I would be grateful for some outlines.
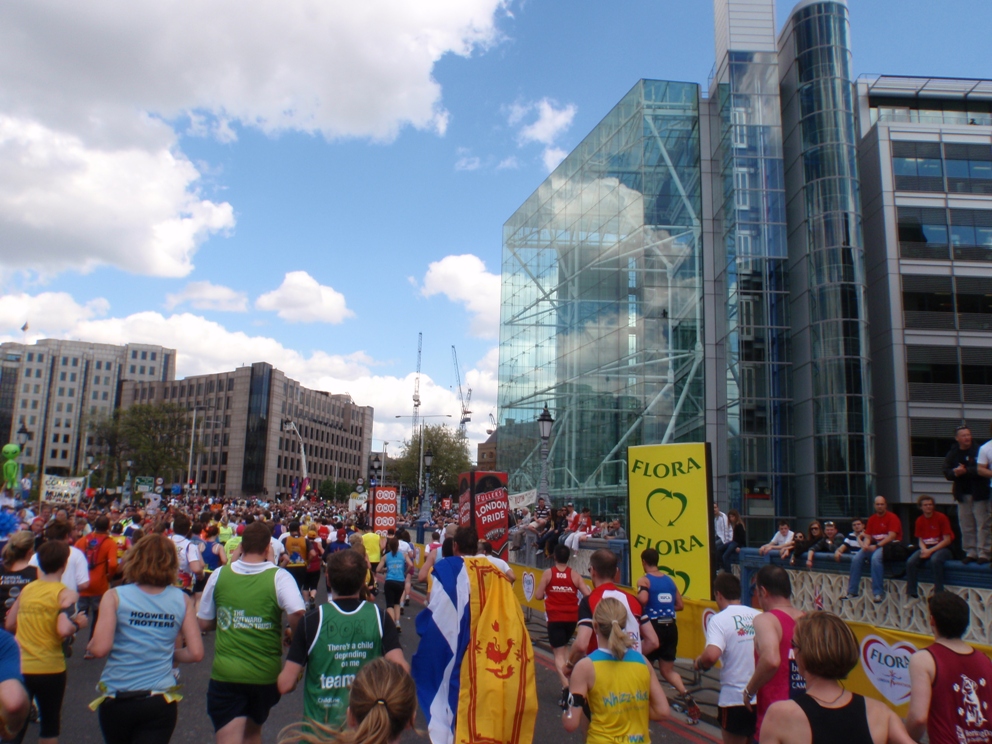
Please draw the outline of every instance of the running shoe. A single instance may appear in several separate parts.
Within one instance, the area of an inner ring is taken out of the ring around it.
[[[686,693],[683,697],[687,718],[690,725],[698,724],[701,717],[701,710],[690,694]]]
[[[563,687],[561,691],[561,695],[559,700],[557,704],[563,711],[568,709],[569,687]]]

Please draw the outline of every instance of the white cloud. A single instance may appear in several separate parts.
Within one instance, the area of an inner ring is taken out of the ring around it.
[[[520,127],[517,134],[517,141],[522,146],[533,143],[538,143],[544,145],[541,158],[546,170],[551,171],[567,156],[567,151],[557,146],[556,141],[571,127],[578,108],[573,104],[562,106],[552,99],[546,97],[534,103],[526,103],[516,102],[507,108],[507,121],[510,126],[517,126],[536,111],[536,119]],[[497,168],[516,167],[516,158],[507,158]],[[512,165],[503,165],[512,159]]]
[[[257,309],[276,312],[281,319],[291,322],[320,322],[338,324],[355,314],[347,307],[344,295],[328,286],[321,285],[305,271],[294,271],[286,274],[280,287],[259,297],[255,304]]]
[[[479,157],[465,153],[461,155],[455,164],[455,170],[462,171],[474,171],[479,169],[482,164]]]
[[[124,317],[102,317],[108,310],[108,303],[101,298],[82,305],[65,293],[44,293],[34,296],[24,294],[0,296],[0,341],[21,341],[24,337],[19,328],[29,320],[28,344],[42,338],[69,338],[109,344],[140,343],[158,344],[177,349],[177,377],[213,373],[260,361],[269,363],[310,388],[351,395],[357,404],[375,407],[375,439],[391,441],[389,451],[397,455],[402,441],[410,436],[410,420],[394,417],[411,415],[414,372],[401,376],[373,373],[379,363],[362,350],[339,355],[316,352],[306,356],[272,338],[232,331],[218,323],[190,313],[178,313],[167,316],[157,312],[140,312]],[[451,414],[451,418],[427,420],[457,427],[460,408],[455,391],[436,384],[428,375],[421,375],[420,388],[423,413]],[[495,373],[495,348],[475,367],[466,370],[466,382],[473,387],[473,410],[487,412],[495,406],[495,387],[484,380]],[[485,439],[485,413],[475,415],[468,429],[473,459],[476,443]]]
[[[577,107],[573,103],[561,108],[556,107],[557,102],[547,98],[543,98],[534,105],[538,113],[538,119],[520,129],[519,138],[521,142],[537,142],[549,146],[553,145],[559,136],[569,129],[577,111]]]
[[[424,278],[421,293],[426,298],[442,293],[451,301],[463,304],[472,316],[470,330],[473,335],[484,338],[493,338],[498,335],[500,292],[500,276],[487,271],[484,262],[474,254],[448,255],[441,260],[430,264]]]
[[[514,156],[510,156],[500,161],[497,166],[497,170],[512,169],[516,169],[520,168],[518,159]]]
[[[78,322],[102,316],[108,312],[110,305],[106,299],[98,298],[81,305],[74,300],[71,295],[63,292],[48,292],[33,296],[24,293],[0,295],[0,329],[19,329],[27,322],[29,334],[37,334],[40,330],[56,334],[72,329]]]
[[[405,125],[444,134],[448,119],[433,69],[445,54],[470,55],[499,41],[496,20],[508,0],[366,0],[356,3],[301,0],[289,4],[272,0],[222,0],[178,6],[174,3],[119,3],[112,0],[39,0],[28,3],[0,3],[0,171],[5,175],[0,190],[0,262],[47,273],[112,264],[134,272],[165,276],[188,275],[196,248],[209,234],[234,226],[232,206],[205,200],[196,190],[199,173],[177,149],[177,130],[233,142],[239,128],[253,127],[270,134],[293,130],[334,138],[361,137],[390,142]]]
[[[211,234],[234,226],[232,205],[201,199],[195,188],[200,174],[190,161],[166,143],[147,148],[90,146],[74,135],[54,130],[28,119],[0,115],[0,217],[0,229],[5,237],[0,243],[0,263],[50,274],[69,267],[87,271],[101,264],[112,264],[134,273],[178,277],[190,273],[194,251]]]
[[[563,149],[554,147],[552,148],[546,148],[542,153],[542,161],[549,172],[554,170],[569,153]]]
[[[246,294],[221,285],[216,285],[208,281],[190,282],[181,292],[167,295],[165,305],[167,309],[171,310],[182,304],[189,303],[194,309],[232,312],[245,312],[248,308],[248,300]]]

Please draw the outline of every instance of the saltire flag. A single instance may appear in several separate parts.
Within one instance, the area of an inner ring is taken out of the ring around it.
[[[521,608],[505,575],[484,557],[455,557],[439,560],[432,571],[433,581],[429,605],[416,619],[420,645],[411,662],[411,673],[416,683],[419,703],[428,721],[428,732],[433,744],[532,744],[537,711],[537,700],[533,650]]]
[[[814,606],[815,610],[820,611],[824,611],[824,603],[822,594],[819,584],[814,589]]]

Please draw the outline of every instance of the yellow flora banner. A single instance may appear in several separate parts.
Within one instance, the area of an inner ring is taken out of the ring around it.
[[[659,569],[672,577],[684,597],[709,600],[711,596],[710,546],[711,504],[709,446],[704,443],[647,445],[627,448],[630,530],[631,581],[633,585],[644,574],[639,554],[648,547],[659,551]]]

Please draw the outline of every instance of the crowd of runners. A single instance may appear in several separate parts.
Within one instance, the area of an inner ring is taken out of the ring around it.
[[[281,742],[392,742],[416,722],[417,694],[400,641],[400,618],[410,600],[411,580],[430,581],[445,559],[480,555],[513,582],[512,569],[469,529],[450,524],[430,534],[422,563],[406,529],[376,535],[364,524],[364,516],[319,503],[263,506],[185,502],[153,515],[113,503],[84,510],[22,511],[23,529],[11,534],[3,547],[0,598],[5,632],[0,633],[0,737],[19,742],[35,720],[42,744],[55,744],[60,736],[68,657],[79,652],[88,660],[106,659],[92,704],[107,744],[166,744],[175,730],[180,705],[205,705],[219,744],[258,743],[270,710],[292,689],[304,688],[300,724],[282,731]],[[902,721],[885,704],[850,693],[840,683],[858,662],[858,645],[846,623],[827,612],[804,614],[792,604],[788,572],[768,565],[756,574],[756,608],[742,606],[740,581],[731,573],[719,572],[714,585],[719,612],[708,621],[705,650],[693,663],[703,671],[720,662],[719,724],[726,744],[785,742],[911,742],[989,741],[992,737],[992,663],[961,640],[970,620],[966,602],[956,595],[940,591],[929,600],[935,644],[911,658],[912,693],[907,720]],[[548,638],[562,690],[557,700],[566,732],[583,728],[587,742],[648,742],[650,724],[682,710],[693,724],[701,714],[675,666],[678,641],[677,616],[684,604],[674,581],[658,569],[659,555],[651,548],[640,553],[644,574],[631,592],[617,586],[617,555],[598,549],[589,558],[590,587],[572,566],[572,548],[560,543],[534,594],[545,602]],[[201,663],[207,633],[216,633],[206,701],[183,701],[180,665]],[[316,602],[322,576],[329,601]],[[676,689],[671,707],[661,680]]]

